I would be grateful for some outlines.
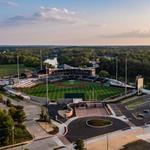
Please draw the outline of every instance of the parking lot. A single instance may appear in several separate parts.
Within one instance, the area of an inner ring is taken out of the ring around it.
[[[141,126],[147,124],[149,124],[150,122],[150,96],[148,95],[146,95],[142,97],[144,99],[144,103],[139,104],[133,107],[133,109],[128,109],[127,105],[130,103],[130,102],[123,104],[120,103],[118,104],[117,105],[121,111],[122,113],[123,114],[134,124],[137,126]]]
[[[129,126],[129,125],[122,121],[118,119],[110,117],[102,117],[94,116],[96,117],[92,116],[94,117],[85,117],[77,119],[71,122],[68,126],[68,131],[66,135],[66,137],[69,141],[73,142],[79,139],[84,139],[84,140],[101,135],[112,132],[119,130],[123,130],[131,128]],[[112,123],[112,125],[100,128],[93,128],[86,125],[86,121],[90,119],[106,119],[111,121]]]

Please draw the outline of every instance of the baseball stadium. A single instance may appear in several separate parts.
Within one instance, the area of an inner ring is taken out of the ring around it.
[[[101,101],[107,98],[119,96],[124,93],[124,89],[122,85],[117,83],[114,86],[115,81],[105,78],[100,78],[96,76],[95,69],[93,68],[76,68],[65,64],[60,67],[56,69],[51,69],[51,68],[40,70],[38,73],[38,80],[34,81],[29,81],[32,83],[30,83],[26,81],[21,83],[15,87],[19,91],[23,93],[32,97],[32,96],[40,98],[48,98],[48,101],[58,101],[63,100],[67,98],[81,98],[85,101]],[[48,82],[46,86],[46,79],[49,79],[47,80]],[[67,97],[69,93],[70,97]],[[82,94],[82,97],[78,96]]]
[[[130,122],[136,126],[140,126],[145,124],[149,122],[150,117],[149,112],[149,97],[146,93],[141,95],[141,89],[143,89],[143,78],[139,76],[137,78],[137,87],[138,91],[133,87],[127,84],[117,80],[104,77],[96,76],[96,68],[84,68],[74,67],[64,64],[59,67],[55,68],[46,67],[36,73],[36,77],[22,79],[18,82],[4,88],[10,95],[14,95],[26,101],[34,103],[39,104],[47,108],[47,111],[50,118],[51,119],[59,124],[59,126],[63,126],[63,130],[60,138],[65,144],[73,143],[79,139],[86,141],[107,134],[114,133],[117,131],[127,131],[131,129],[131,125],[128,120],[132,120]]]

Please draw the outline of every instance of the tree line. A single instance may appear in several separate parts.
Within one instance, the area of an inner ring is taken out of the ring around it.
[[[148,79],[150,75],[150,47],[148,46],[121,46],[105,47],[107,46],[99,47],[73,47],[75,46],[69,47],[53,47],[49,46],[43,47],[38,46],[36,47],[23,47],[19,48],[17,47],[13,47],[13,51],[11,47],[7,47],[0,48],[0,64],[12,64],[16,63],[17,59],[16,60],[17,53],[20,57],[20,63],[24,64],[25,66],[30,67],[40,68],[41,54],[42,51],[42,60],[52,57],[57,56],[59,64],[64,64],[64,63],[77,67],[88,67],[92,66],[91,62],[89,61],[96,60],[99,65],[97,69],[97,73],[98,73],[102,70],[107,71],[110,75],[111,76],[115,76],[116,65],[116,57],[118,60],[118,65],[119,63],[118,70],[119,76],[122,77],[124,76],[124,72],[125,60],[127,57],[128,61],[128,74],[130,78],[135,78],[135,76],[139,74],[144,76],[144,77]]]

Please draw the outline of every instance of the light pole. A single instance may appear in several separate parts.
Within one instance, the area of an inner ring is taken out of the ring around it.
[[[109,150],[109,144],[108,133],[106,134],[107,142],[107,150]]]
[[[48,88],[48,72],[47,63],[46,66],[46,104],[48,107],[49,98],[48,91],[49,93]]]
[[[43,63],[42,60],[43,62],[42,55],[42,50],[40,50],[40,54],[41,66],[41,71],[43,68]]]
[[[116,57],[116,80],[118,80],[118,57]]]
[[[19,84],[20,82],[20,74],[19,61],[19,55],[17,53],[17,67],[18,79]]]
[[[12,145],[14,145],[14,126],[12,126]]]
[[[127,93],[127,83],[128,77],[127,79],[128,71],[128,67],[127,69],[128,65],[128,61],[126,57],[125,62],[125,96]]]

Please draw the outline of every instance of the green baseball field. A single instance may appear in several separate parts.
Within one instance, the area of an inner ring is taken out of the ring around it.
[[[85,99],[86,100],[102,100],[108,97],[113,96],[120,94],[124,92],[124,89],[115,87],[110,87],[102,86],[96,83],[82,81],[78,81],[70,80],[68,81],[61,81],[53,83],[49,83],[48,87],[49,89],[49,99],[52,100],[59,100],[63,99],[65,94],[72,93],[84,93]],[[22,93],[23,92],[29,95],[40,97],[46,97],[46,86],[45,84],[41,84],[34,87],[26,89],[22,89]]]

